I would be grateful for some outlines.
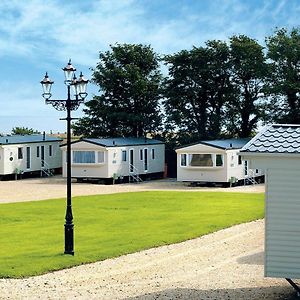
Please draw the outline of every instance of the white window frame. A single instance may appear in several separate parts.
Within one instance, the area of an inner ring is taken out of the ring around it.
[[[123,162],[127,162],[128,160],[128,154],[126,149],[122,149],[121,152],[121,161]],[[125,155],[125,156],[122,155],[126,154]]]
[[[149,150],[148,148],[144,148],[143,151],[143,169],[146,174],[149,170]]]
[[[18,147],[18,148],[17,152],[18,150],[17,155],[18,159],[21,160],[24,158],[24,154],[23,147]]]
[[[219,169],[224,168],[225,164],[224,157],[225,159],[225,155],[222,153],[202,153],[194,152],[192,153],[180,153],[180,167],[184,168],[199,169]],[[191,166],[190,164],[191,160],[191,156],[195,154],[203,154],[203,155],[207,154],[212,156],[213,165],[211,166]],[[222,159],[222,166],[218,166],[216,165],[216,161],[217,155],[221,155]],[[181,160],[182,155],[186,155],[186,165],[182,165],[182,158]]]
[[[134,173],[135,164],[134,161],[135,163],[134,152],[135,154],[134,148],[130,148],[128,151],[128,157],[129,171],[130,173]],[[131,156],[132,153],[132,157]],[[132,158],[132,162],[131,159]]]
[[[188,165],[188,154],[186,153],[181,153],[180,156],[180,166],[183,167],[187,167]],[[182,164],[182,156],[185,156],[185,165]]]
[[[27,146],[26,149],[26,168],[27,170],[31,169],[31,147]]]
[[[104,164],[105,162],[105,151],[97,151],[97,164]],[[99,153],[103,153],[103,161],[99,161]]]
[[[105,164],[105,151],[98,151],[87,149],[75,149],[73,150],[72,151],[72,155],[71,160],[73,165],[87,165],[91,166],[96,165],[101,165]],[[74,152],[93,152],[94,154],[94,156],[95,162],[74,162]],[[99,162],[99,152],[102,152],[103,154],[103,162]]]

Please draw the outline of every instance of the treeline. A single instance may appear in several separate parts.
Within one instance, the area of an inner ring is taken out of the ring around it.
[[[300,32],[297,27],[289,31],[285,28],[276,30],[271,36],[266,38],[264,45],[259,44],[256,40],[244,35],[233,35],[228,41],[212,40],[206,42],[205,46],[197,47],[170,55],[158,55],[150,46],[138,44],[120,44],[112,45],[110,51],[100,52],[99,61],[93,71],[92,80],[99,88],[99,94],[86,103],[85,116],[73,125],[74,134],[95,137],[135,136],[140,137],[148,134],[178,144],[183,144],[205,139],[213,139],[231,137],[248,137],[254,134],[259,124],[272,122],[300,124]]]

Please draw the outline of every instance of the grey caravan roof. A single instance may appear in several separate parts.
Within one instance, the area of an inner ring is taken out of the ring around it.
[[[180,149],[193,145],[201,144],[217,148],[226,150],[229,149],[240,149],[250,141],[250,138],[243,138],[239,139],[229,139],[219,140],[203,141],[199,141],[199,142],[187,145],[178,148],[176,149]]]
[[[241,149],[241,152],[270,153],[300,153],[300,125],[286,124],[275,124],[266,127]]]
[[[30,143],[47,142],[62,141],[62,139],[56,137],[52,137],[45,135],[45,136],[42,134],[35,134],[31,135],[18,135],[4,136],[0,137],[0,145],[15,144],[25,144]]]
[[[84,138],[79,141],[83,141],[102,146],[107,147],[130,146],[147,145],[165,144],[164,143],[164,142],[158,140],[145,138]]]

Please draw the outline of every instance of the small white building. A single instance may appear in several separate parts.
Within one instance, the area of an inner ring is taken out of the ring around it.
[[[49,174],[61,170],[61,155],[60,144],[62,140],[58,138],[48,136],[44,134],[35,134],[31,135],[18,135],[4,136],[0,137],[0,174],[1,178],[10,178],[13,174],[15,178],[18,174],[31,175],[38,175]]]
[[[176,149],[177,157],[177,180],[196,183],[215,183],[224,185],[228,185],[234,183],[240,183],[245,181],[252,183],[263,180],[263,172],[257,169],[253,170],[249,169],[247,165],[247,161],[242,161],[238,155],[239,151],[250,139],[227,139],[223,140],[201,141],[200,142],[180,147]]]
[[[249,161],[249,167],[266,169],[265,211],[265,276],[286,278],[291,284],[291,278],[295,278],[300,279],[300,182],[300,125],[271,125],[263,130],[247,144],[243,147],[240,153],[241,157]]]
[[[165,147],[164,143],[158,140],[142,138],[84,138],[71,144],[71,169],[72,177],[80,181],[84,179],[89,179],[104,180],[109,183],[117,180],[117,182],[139,181],[144,178],[162,178],[164,173],[165,157]],[[63,154],[63,176],[66,177],[66,151],[67,145],[61,146]]]

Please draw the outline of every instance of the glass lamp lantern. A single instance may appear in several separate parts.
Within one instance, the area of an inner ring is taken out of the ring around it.
[[[41,82],[40,83],[42,84],[43,92],[42,96],[43,96],[45,100],[47,100],[51,97],[52,93],[51,95],[51,89],[52,85],[54,82],[55,81],[51,81],[48,76],[48,73],[46,72],[45,76]]]
[[[73,80],[74,74],[76,70],[76,68],[74,68],[71,62],[71,59],[70,59],[67,65],[62,69],[64,72],[65,80],[65,84],[67,85],[71,85]]]
[[[87,95],[87,91],[86,93],[87,88],[88,80],[85,79],[81,71],[79,79],[77,81],[77,87],[78,95],[83,99],[85,99]]]

